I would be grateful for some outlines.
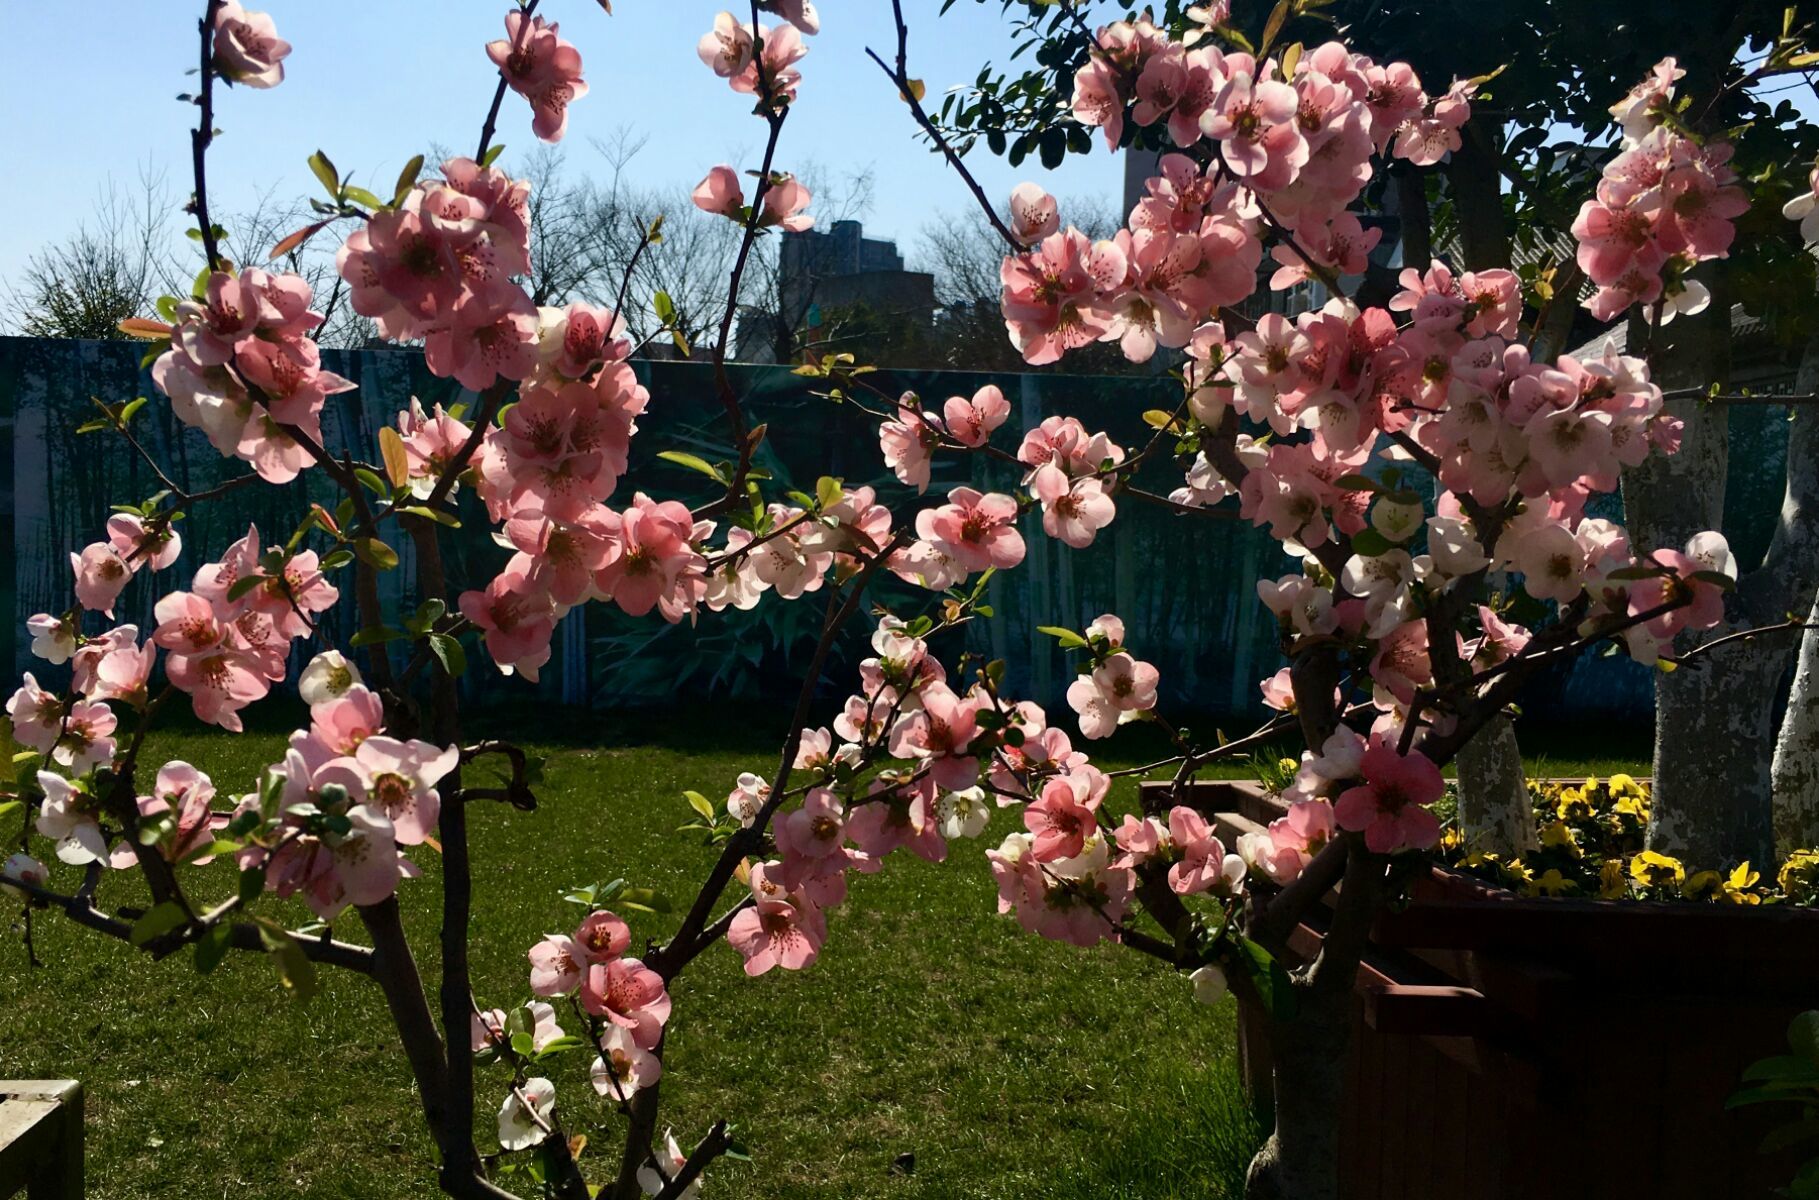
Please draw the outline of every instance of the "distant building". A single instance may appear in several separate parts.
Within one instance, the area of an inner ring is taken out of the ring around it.
[[[777,313],[747,309],[740,314],[736,341],[740,359],[747,361],[775,361],[784,331],[801,340],[814,340],[811,331],[827,323],[836,312],[862,309],[875,317],[925,330],[932,328],[935,308],[934,275],[907,269],[894,241],[864,237],[862,223],[852,220],[835,221],[827,231],[786,232],[780,240]]]

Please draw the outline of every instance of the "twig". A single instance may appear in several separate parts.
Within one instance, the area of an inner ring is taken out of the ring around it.
[[[895,84],[918,124],[971,191],[993,228],[1007,244],[1013,254],[1022,254],[1027,247],[1008,228],[981,186],[927,115],[913,89],[907,70],[907,47],[908,31],[902,10],[901,0],[892,0],[897,42],[894,70],[874,51],[867,47],[866,53]]]

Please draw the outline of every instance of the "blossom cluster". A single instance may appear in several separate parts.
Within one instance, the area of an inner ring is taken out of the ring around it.
[[[221,454],[246,460],[267,482],[284,483],[294,479],[310,460],[294,430],[319,443],[321,410],[328,396],[354,389],[354,383],[321,368],[319,347],[311,335],[324,319],[310,308],[313,289],[301,276],[248,268],[237,275],[221,269],[211,273],[198,296],[175,305],[168,347],[153,364],[152,379],[183,423],[202,430]]]
[[[1572,226],[1579,266],[1598,290],[1585,304],[1599,321],[1612,321],[1636,304],[1652,319],[1665,323],[1678,313],[1697,314],[1710,303],[1709,290],[1686,274],[1700,262],[1727,256],[1735,235],[1734,219],[1748,209],[1748,200],[1729,164],[1734,149],[1723,139],[1696,139],[1670,121],[1675,82],[1686,73],[1668,57],[1610,111],[1622,129],[1620,152],[1605,166],[1594,197],[1584,202]]]
[[[1361,273],[1381,234],[1347,211],[1371,176],[1372,155],[1386,153],[1428,166],[1461,145],[1459,130],[1470,116],[1469,82],[1431,99],[1407,64],[1379,65],[1333,41],[1298,55],[1292,63],[1172,41],[1146,18],[1101,28],[1093,57],[1076,75],[1072,106],[1076,120],[1103,128],[1113,148],[1122,140],[1126,118],[1141,126],[1163,126],[1174,145],[1188,151],[1213,146],[1204,169],[1189,153],[1170,154],[1117,235],[1095,243],[1072,227],[1062,231],[1054,202],[1025,184],[1010,206],[1017,236],[1033,249],[1005,259],[1002,270],[1005,318],[1014,342],[1030,363],[1052,363],[1066,351],[1096,341],[1116,341],[1132,361],[1146,361],[1158,346],[1183,348],[1203,321],[1254,292],[1266,235],[1277,232],[1271,287],[1285,288],[1310,277]]]

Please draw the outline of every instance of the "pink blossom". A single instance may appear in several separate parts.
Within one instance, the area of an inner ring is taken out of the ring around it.
[[[580,997],[585,1010],[627,1030],[638,1047],[648,1050],[655,1047],[670,1016],[671,1002],[661,977],[638,959],[621,957],[588,966],[581,986]]]
[[[154,570],[162,570],[173,564],[181,553],[182,538],[168,523],[148,531],[143,518],[127,513],[116,513],[109,518],[107,525],[109,542],[123,559],[136,570],[138,565],[148,562]]]
[[[769,877],[773,867],[762,863],[751,868],[751,882],[754,904],[737,914],[727,932],[728,942],[743,956],[745,974],[758,977],[778,965],[786,970],[799,970],[813,963],[826,936],[825,920],[818,909],[796,893],[787,893]]]
[[[984,385],[969,399],[959,396],[950,397],[943,406],[944,425],[949,436],[962,445],[976,448],[986,445],[992,434],[1010,416],[1010,404],[996,385]]]
[[[691,197],[694,204],[704,212],[741,220],[745,201],[738,175],[731,166],[720,165],[714,167],[694,190]]]
[[[381,735],[370,736],[361,741],[353,757],[369,775],[369,801],[389,817],[398,844],[417,845],[427,839],[437,823],[441,801],[434,784],[455,767],[459,757],[458,747],[439,747],[417,740],[404,741]]]
[[[630,929],[626,922],[610,911],[598,910],[589,914],[577,929],[572,943],[588,964],[604,962],[621,955],[629,948],[631,937]]]
[[[779,227],[788,232],[800,232],[811,229],[815,219],[804,211],[812,200],[810,190],[793,176],[783,173],[774,173],[762,197],[760,218],[758,224],[760,228]]]
[[[15,742],[41,754],[48,754],[55,745],[60,734],[65,713],[63,704],[56,694],[41,688],[31,672],[23,674],[22,686],[7,700],[6,711],[11,723],[11,736]]]
[[[1043,528],[1046,533],[1072,547],[1083,548],[1093,543],[1098,530],[1110,524],[1116,513],[1115,505],[1101,480],[1091,476],[1072,479],[1051,463],[1039,467],[1031,478],[1031,490],[1043,507]]]
[[[1230,76],[1200,121],[1201,131],[1221,143],[1223,159],[1231,170],[1256,188],[1275,189],[1286,186],[1309,158],[1309,149],[1294,119],[1300,102],[1293,88],[1276,81],[1257,82],[1252,75],[1241,70]]]
[[[75,577],[76,598],[83,608],[101,611],[111,619],[116,601],[133,574],[132,569],[118,551],[108,543],[91,543],[81,554],[70,553],[70,561]]]
[[[913,402],[913,393],[907,393],[899,403],[896,419],[882,422],[879,431],[880,446],[885,463],[902,483],[916,487],[919,495],[928,488],[933,449],[939,444],[942,430],[938,419],[925,415]]]
[[[730,79],[743,73],[751,64],[754,52],[754,40],[752,28],[739,22],[731,13],[723,12],[716,16],[713,29],[701,38],[698,47],[698,56],[718,77]]]
[[[1074,857],[1082,853],[1087,838],[1097,832],[1096,805],[1087,803],[1091,796],[1084,794],[1083,780],[1068,776],[1059,776],[1046,782],[1039,798],[1024,809],[1024,822],[1034,839],[1031,851],[1037,861],[1045,862]]]
[[[35,824],[37,833],[57,842],[56,853],[60,861],[75,865],[82,865],[105,858],[107,851],[105,840],[99,826],[100,802],[79,782],[73,782],[51,772],[40,770],[36,776],[43,798]]]
[[[1418,750],[1403,756],[1392,742],[1376,737],[1365,750],[1360,767],[1364,782],[1341,793],[1334,806],[1335,822],[1345,830],[1364,833],[1366,846],[1374,853],[1394,853],[1409,849],[1424,849],[1434,844],[1439,835],[1439,821],[1428,807],[1442,796],[1445,784],[1438,768]]]
[[[1183,858],[1168,869],[1168,882],[1171,890],[1182,895],[1196,894],[1231,884],[1231,878],[1225,848],[1203,816],[1193,809],[1177,805],[1170,810],[1168,821],[1170,839]]]
[[[1024,541],[1015,524],[1018,513],[1017,503],[1012,497],[996,493],[983,494],[969,487],[960,487],[949,491],[949,504],[918,513],[915,526],[919,536],[937,544],[961,563],[968,572],[982,571],[989,567],[1007,569],[1021,562],[1025,553]]]
[[[586,96],[589,86],[581,79],[582,61],[577,48],[558,35],[558,25],[536,16],[527,21],[523,13],[513,9],[505,16],[507,39],[490,42],[485,49],[510,87],[530,102],[534,114],[533,131],[541,140],[559,142],[566,131],[568,103]]]
[[[1038,185],[1026,182],[1018,185],[1012,192],[1009,207],[1010,221],[1014,235],[1026,245],[1036,243],[1059,229],[1057,201]]]
[[[52,759],[79,775],[98,765],[112,761],[117,744],[112,736],[117,726],[117,719],[105,704],[80,699],[70,705],[63,719],[61,732],[51,752]]]
[[[213,856],[207,852],[230,819],[226,813],[212,813],[210,806],[216,792],[210,777],[187,763],[175,760],[158,769],[151,795],[139,796],[137,802],[141,824],[156,822],[167,814],[175,814],[175,825],[156,842],[157,851],[168,861],[201,866],[213,861]],[[109,865],[120,870],[134,865],[142,848],[124,839],[112,852]]]
[[[365,741],[381,731],[384,726],[383,702],[379,696],[362,685],[353,683],[341,695],[311,706],[311,734],[337,755],[354,756]]]
[[[620,1101],[628,1100],[640,1090],[656,1082],[662,1075],[662,1064],[656,1055],[638,1045],[630,1031],[614,1025],[600,1040],[600,1054],[590,1069],[590,1078],[595,1089],[601,1096]]]
[[[530,987],[533,995],[548,997],[568,994],[581,985],[584,967],[589,961],[580,947],[567,935],[550,934],[530,950],[528,955],[531,966]]]
[[[516,556],[483,592],[469,591],[462,594],[458,602],[464,616],[482,631],[486,648],[501,670],[521,672],[534,681],[542,665],[548,661],[555,620],[554,606],[548,592],[531,580],[529,563]]]
[[[216,11],[213,44],[213,67],[223,79],[246,86],[263,89],[274,87],[284,80],[283,60],[291,53],[291,45],[277,36],[274,23],[267,13],[245,11],[237,0],[225,0]]]
[[[663,602],[665,619],[679,620],[681,610],[672,608],[678,585],[686,573],[698,571],[705,561],[692,545],[694,522],[686,506],[676,501],[657,502],[640,492],[621,516],[622,553],[595,575],[595,586],[600,595],[613,601],[631,616],[642,616]]]

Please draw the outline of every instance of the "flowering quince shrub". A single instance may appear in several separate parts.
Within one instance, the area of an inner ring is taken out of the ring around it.
[[[1632,547],[1623,527],[1585,513],[1624,466],[1677,449],[1678,428],[1639,358],[1534,360],[1525,344],[1523,291],[1509,272],[1410,267],[1387,307],[1359,307],[1342,295],[1377,240],[1349,210],[1386,158],[1429,167],[1458,147],[1476,82],[1431,94],[1406,64],[1377,64],[1339,44],[1282,47],[1239,39],[1216,4],[1167,31],[1145,18],[1098,29],[1072,107],[1116,143],[1124,122],[1165,127],[1173,147],[1120,232],[1098,242],[1063,224],[1055,200],[1025,184],[1000,217],[1006,332],[1032,364],[1105,340],[1140,362],[1164,346],[1185,356],[1180,394],[1131,437],[1058,415],[1020,432],[998,387],[934,404],[884,391],[847,355],[798,370],[873,417],[895,496],[822,478],[812,492],[772,493],[752,464],[760,442],[725,371],[731,303],[712,354],[732,460],[661,452],[717,485],[699,507],[622,486],[647,395],[630,367],[633,316],[586,302],[538,309],[520,283],[530,261],[529,186],[498,168],[493,133],[508,91],[530,104],[534,134],[555,141],[587,90],[579,50],[527,0],[483,52],[498,83],[474,155],[408,165],[388,199],[352,185],[321,151],[310,162],[330,197],[275,254],[333,227],[345,230],[336,263],[351,304],[389,339],[422,342],[429,371],[475,394],[470,403],[403,410],[360,460],[323,449],[320,414],[351,383],[322,370],[306,283],[224,259],[205,197],[216,83],[278,84],[287,51],[267,18],[208,0],[202,15],[194,212],[207,264],[193,293],[125,326],[152,341],[153,378],[176,414],[251,473],[210,493],[167,492],[121,512],[72,562],[73,607],[29,622],[36,653],[70,669],[67,688],[26,679],[7,705],[23,754],[15,801],[57,867],[24,853],[0,868],[11,892],[160,956],[188,948],[204,972],[234,949],[268,952],[289,989],[308,993],[318,963],[369,974],[382,989],[437,1143],[440,1186],[453,1196],[506,1196],[515,1183],[563,1197],[693,1196],[709,1163],[739,1149],[724,1121],[684,1145],[660,1125],[665,1040],[687,964],[724,941],[752,976],[809,968],[836,937],[851,874],[882,871],[897,851],[939,862],[1008,807],[1017,829],[986,851],[1002,911],[1031,933],[1080,946],[1120,943],[1180,971],[1207,1002],[1231,988],[1273,1014],[1279,1086],[1335,1113],[1351,984],[1369,921],[1388,896],[1391,857],[1436,846],[1444,764],[1542,665],[1606,639],[1652,665],[1683,629],[1711,627],[1737,566],[1716,533],[1675,548]],[[776,767],[740,774],[721,801],[691,792],[692,828],[718,853],[669,940],[639,939],[628,921],[655,897],[625,880],[570,892],[576,910],[527,951],[524,993],[476,997],[466,959],[474,871],[465,814],[474,802],[534,808],[538,766],[514,745],[462,741],[455,685],[473,649],[509,675],[537,679],[562,616],[591,601],[671,624],[812,596],[826,615]],[[1301,565],[1260,587],[1291,665],[1261,685],[1276,716],[1245,738],[1202,738],[1159,711],[1159,671],[1115,614],[1048,631],[1079,667],[1060,713],[1006,692],[1004,663],[936,657],[948,634],[993,615],[984,588],[1039,536],[1085,548],[1133,501],[1200,516],[1228,499]],[[811,195],[776,158],[820,18],[809,3],[776,0],[715,18],[697,53],[767,130],[757,170],[713,166],[692,200],[742,230],[728,295],[767,231],[809,228]],[[1667,295],[1688,261],[1723,253],[1737,202],[1717,148],[1644,131],[1582,241],[1604,271],[1604,232],[1647,227],[1619,273],[1654,269]],[[139,762],[145,731],[174,702],[231,734],[245,708],[289,681],[299,642],[309,723],[257,780],[215,781],[195,764]],[[1294,730],[1306,741],[1279,822],[1227,847],[1185,788],[1199,770]],[[177,507],[308,473],[340,493],[270,539],[257,530],[186,572]],[[1089,746],[1140,720],[1168,733],[1175,782],[1151,808],[1114,819]],[[442,857],[441,978],[432,1007],[397,916],[426,853]],[[1330,1193],[1333,1145],[1281,1120],[1253,1171],[1286,1194]],[[509,556],[489,577],[450,579],[438,531],[482,517]],[[1007,465],[1015,486],[927,495],[934,455],[981,455]],[[1336,297],[1315,312],[1239,318],[1267,256],[1273,290],[1319,279]],[[864,616],[873,651],[827,713],[814,702],[837,633]],[[1331,935],[1313,962],[1288,970],[1287,934],[1342,879]],[[926,134],[961,165],[923,109],[900,10],[895,63],[873,54]],[[385,613],[376,575],[399,567],[394,530],[415,546],[416,611]],[[152,902],[132,918],[95,907],[94,885],[106,870],[136,871]],[[590,1184],[572,1131],[598,1120],[623,1133],[623,1154]],[[141,570],[154,577],[156,627],[107,626],[124,585]],[[886,572],[929,594],[917,611],[867,608],[866,588]],[[326,646],[318,620],[347,588],[360,617],[348,646]],[[1138,485],[1138,471],[1174,456],[1183,485],[1166,496]],[[1493,572],[1548,607],[1545,621],[1520,624]],[[473,1139],[476,1111],[497,1104],[497,1157]],[[134,447],[135,401],[96,422]],[[300,929],[281,918],[294,898],[316,919]],[[1679,181],[1644,197],[1652,169]]]
[[[1244,739],[1202,739],[1157,712],[1157,672],[1113,615],[1084,629],[1047,628],[1080,664],[1066,695],[1078,740],[1033,703],[1002,695],[990,662],[961,682],[909,660],[938,705],[898,705],[888,748],[923,798],[904,809],[901,844],[932,858],[964,828],[975,789],[1023,812],[1024,826],[989,853],[1003,909],[1030,931],[1068,943],[1119,942],[1186,972],[1203,1000],[1232,988],[1270,1014],[1278,1093],[1300,1091],[1251,1169],[1256,1195],[1331,1195],[1336,1186],[1336,1131],[1350,993],[1366,931],[1393,886],[1392,858],[1440,845],[1447,792],[1441,770],[1543,665],[1602,642],[1642,663],[1673,669],[1677,635],[1717,625],[1738,567],[1721,535],[1702,532],[1680,547],[1635,546],[1621,524],[1589,514],[1591,500],[1616,488],[1620,469],[1679,450],[1680,430],[1644,360],[1609,349],[1594,358],[1535,357],[1525,289],[1513,272],[1411,264],[1382,308],[1346,299],[1344,278],[1362,274],[1378,236],[1350,211],[1387,160],[1426,169],[1458,148],[1480,79],[1432,90],[1404,63],[1377,63],[1338,43],[1281,46],[1240,36],[1215,4],[1166,29],[1148,15],[1082,31],[1091,49],[1073,84],[1072,115],[1122,145],[1128,123],[1153,128],[1170,144],[1121,231],[1097,241],[1066,225],[1056,200],[1027,183],[987,214],[1005,243],[1002,304],[1008,335],[1030,364],[1054,363],[1090,342],[1114,342],[1135,362],[1171,347],[1185,358],[1178,397],[1144,417],[1154,432],[1132,440],[1052,416],[1011,449],[978,439],[990,398],[950,401],[938,414],[915,397],[879,395],[853,364],[832,359],[802,370],[831,380],[836,401],[872,394],[886,466],[922,493],[935,453],[983,453],[1023,467],[1022,489],[997,501],[962,488],[919,516],[896,570],[936,588],[1006,561],[1010,505],[1040,511],[1045,535],[1083,547],[1130,501],[1201,513],[1222,502],[1278,540],[1299,569],[1259,585],[1290,665],[1260,684],[1263,703],[1281,714]],[[1625,138],[1575,230],[1598,318],[1635,311],[1657,323],[1700,304],[1690,268],[1727,252],[1748,199],[1722,142],[1683,125],[1671,60],[1615,107]],[[1296,729],[1308,746],[1283,782],[1286,816],[1224,847],[1185,786],[1200,768]],[[1175,743],[1175,783],[1117,822],[1104,809],[1108,778],[1089,761],[1088,744],[1134,719],[1158,723]],[[1691,876],[1613,843],[1625,893],[1758,901],[1766,895],[1748,864]],[[1318,280],[1332,299],[1310,312],[1239,314],[1266,269],[1271,291]],[[1330,933],[1312,961],[1286,968],[1287,934],[1341,881]],[[845,754],[865,764],[879,707],[900,697],[863,690],[846,703]],[[927,134],[961,166],[921,106],[900,47],[895,67],[877,55]],[[1164,497],[1138,485],[1137,469],[1172,452],[1183,484]],[[849,813],[879,789],[856,770],[843,791]],[[876,859],[868,827],[847,818],[853,851]],[[796,853],[782,836],[765,884],[788,872]],[[1582,835],[1549,821],[1549,850]],[[1786,214],[1806,221],[1813,203],[1802,198]],[[822,926],[803,921],[800,935],[817,945]]]

